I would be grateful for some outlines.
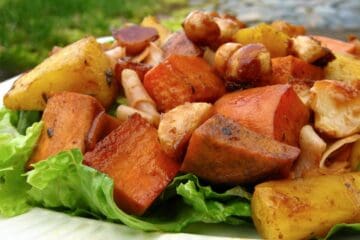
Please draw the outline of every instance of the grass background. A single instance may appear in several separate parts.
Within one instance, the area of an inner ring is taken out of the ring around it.
[[[103,0],[0,0],[0,80],[3,80],[29,69],[33,67],[46,57],[54,45],[63,46],[85,36],[92,35],[96,37],[110,35],[112,29],[119,27],[126,21],[139,22],[144,16],[157,14],[165,18],[165,24],[171,27],[176,26],[187,12],[187,0]]]

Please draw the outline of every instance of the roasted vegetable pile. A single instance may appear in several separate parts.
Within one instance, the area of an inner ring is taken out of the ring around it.
[[[308,239],[325,236],[337,224],[360,223],[360,140],[360,42],[356,39],[344,42],[323,36],[309,36],[303,27],[279,21],[249,27],[233,16],[194,11],[187,16],[183,23],[183,30],[172,33],[152,17],[146,17],[140,25],[130,24],[113,31],[113,41],[99,44],[94,37],[82,39],[64,48],[54,48],[49,58],[32,70],[20,76],[4,98],[4,107],[0,113],[0,152],[5,160],[0,163],[0,213],[10,216],[19,214],[36,205],[107,219],[147,231],[180,231],[189,224],[195,222],[240,224],[252,221],[260,235],[267,239]]]

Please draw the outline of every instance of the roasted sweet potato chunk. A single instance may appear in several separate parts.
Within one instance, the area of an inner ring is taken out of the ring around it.
[[[157,130],[149,123],[137,114],[135,114],[128,120],[122,124],[97,144],[94,150],[86,153],[84,159],[84,163],[96,169],[109,175],[114,181],[114,198],[120,208],[129,213],[139,215],[143,214],[146,210],[164,189],[176,174],[179,168],[178,163],[174,160],[166,156],[162,151],[157,135]]]
[[[258,181],[271,176],[272,178],[287,175],[294,160],[296,159],[300,152],[298,148],[278,142],[269,137],[264,136],[252,131],[228,118],[221,115],[215,115],[198,128],[192,135],[181,170],[185,172],[190,172],[202,178],[214,183],[223,184],[239,184],[254,183]]]
[[[165,112],[173,108],[186,102],[196,102],[200,101],[205,102],[211,102],[216,100],[225,93],[223,81],[215,75],[206,61],[200,58],[192,56],[171,55],[160,64],[146,73],[144,80],[144,86],[151,97],[155,100],[159,111]]]
[[[42,119],[44,126],[38,144],[33,153],[29,161],[30,164],[43,160],[60,152],[61,151],[78,148],[83,152],[85,152],[85,143],[86,137],[95,117],[104,109],[98,101],[93,97],[86,95],[70,92],[62,92],[55,95],[49,99],[43,114]]]
[[[186,34],[182,31],[180,31],[175,33],[167,40],[162,48],[164,52],[164,56],[166,57],[172,55],[177,55],[196,56],[201,56],[203,51],[191,41],[187,38]]]
[[[299,134],[301,129],[309,120],[309,110],[301,101],[289,84],[278,85],[274,85],[249,89],[226,94],[215,103],[215,112],[226,116],[256,132],[274,138],[274,139],[294,146],[298,145]]]
[[[90,128],[86,138],[86,151],[90,151],[94,149],[97,142],[101,140],[120,125],[121,121],[118,119],[108,114],[104,111],[100,113],[99,113],[94,120],[92,125]]]
[[[134,26],[125,27],[118,30],[115,30],[113,33],[114,38],[117,40],[118,44],[126,48],[126,52],[129,54],[134,55],[141,52],[143,50],[147,47],[150,42],[155,40],[159,37],[158,33],[156,29],[151,27],[143,27],[136,25],[132,25]]]
[[[291,83],[289,84],[305,83],[311,87],[313,83],[317,80],[324,79],[324,73],[323,69],[310,64],[300,59],[293,56],[288,56],[284,57],[272,58],[272,77],[268,84],[282,84]]]
[[[355,44],[350,42],[346,42],[336,39],[323,36],[314,36],[312,37],[319,41],[320,41],[322,46],[329,48],[330,50],[334,52],[353,53],[355,52]]]

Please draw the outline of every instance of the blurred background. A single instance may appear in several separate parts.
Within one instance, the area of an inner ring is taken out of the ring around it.
[[[149,15],[156,15],[161,19],[164,25],[173,30],[179,29],[182,21],[189,11],[196,9],[212,10],[230,13],[237,16],[241,20],[250,25],[263,21],[270,22],[277,19],[282,19],[292,23],[304,25],[310,33],[320,34],[339,38],[345,40],[348,34],[352,33],[360,37],[360,0],[315,0],[311,1],[295,0],[213,0],[110,0],[103,1],[97,0],[0,0],[0,81],[32,68],[47,56],[54,45],[62,46],[88,35],[93,35],[97,37],[111,35],[111,30],[120,26],[126,22],[140,22],[143,17]]]

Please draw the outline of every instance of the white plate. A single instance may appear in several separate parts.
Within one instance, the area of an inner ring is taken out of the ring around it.
[[[252,227],[240,226],[232,226],[220,224],[193,224],[187,230],[188,233],[147,233],[132,229],[124,225],[84,218],[71,216],[61,213],[39,208],[35,208],[30,211],[22,215],[11,218],[4,218],[0,217],[0,240],[6,240],[15,239],[20,240],[39,239],[50,240],[48,239],[75,240],[81,239],[94,240],[132,239],[167,240],[179,239],[190,240],[204,240],[208,239],[213,240],[221,239],[222,240],[239,239],[254,240],[259,238],[255,231]],[[2,99],[5,93],[9,90],[13,82],[19,77],[17,76],[0,84],[0,107],[2,104]],[[112,41],[111,37],[97,39],[100,42]]]

